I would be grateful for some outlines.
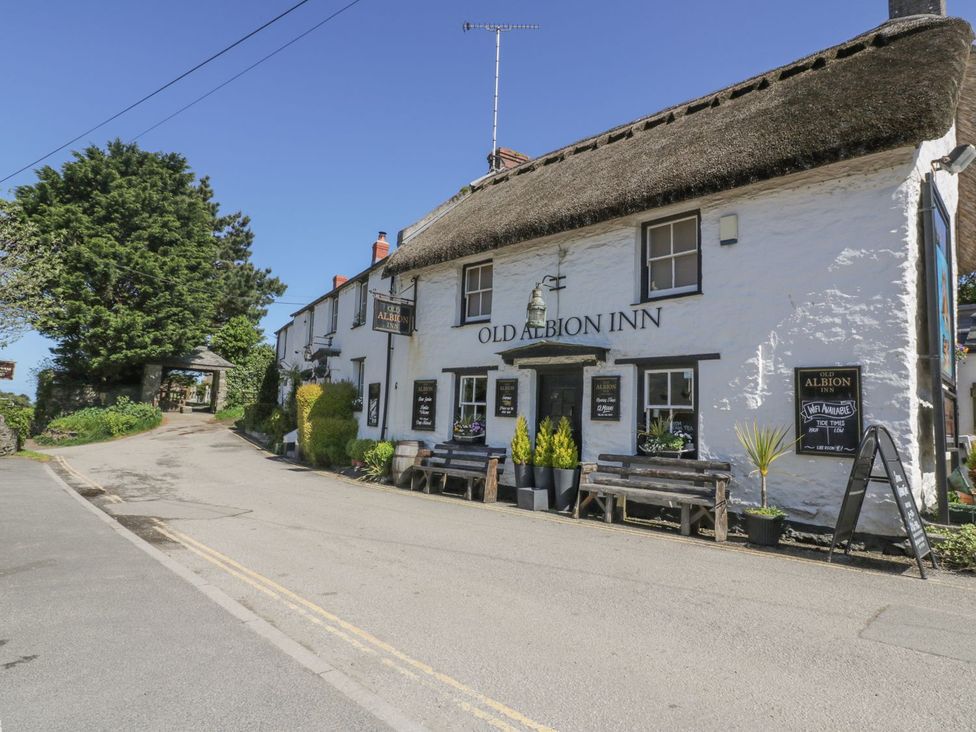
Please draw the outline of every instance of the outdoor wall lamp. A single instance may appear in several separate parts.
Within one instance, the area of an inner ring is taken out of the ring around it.
[[[546,287],[550,292],[563,289],[562,281],[566,275],[545,275],[535,286],[532,291],[526,312],[526,325],[532,328],[544,328],[547,323],[547,306],[542,296],[542,288]]]
[[[964,144],[956,147],[947,155],[931,162],[934,170],[943,170],[953,175],[963,172],[976,158],[976,148],[971,144]]]

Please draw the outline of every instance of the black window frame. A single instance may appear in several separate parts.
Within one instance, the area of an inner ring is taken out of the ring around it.
[[[460,324],[464,325],[469,323],[478,324],[490,323],[494,307],[494,264],[493,259],[487,259],[467,264],[462,267],[461,278]],[[492,269],[492,310],[487,317],[481,316],[477,316],[473,319],[468,316],[467,311],[467,274],[470,269],[486,266],[484,265],[491,265]]]
[[[702,257],[701,212],[699,208],[677,214],[641,223],[640,244],[640,291],[638,301],[642,303],[699,295],[703,293],[702,282]],[[648,240],[649,229],[693,217],[697,220],[697,289],[678,292],[664,292],[659,295],[651,295],[649,291]]]
[[[332,335],[338,332],[338,293],[330,298],[330,311],[329,315],[330,321],[330,331],[325,335]]]

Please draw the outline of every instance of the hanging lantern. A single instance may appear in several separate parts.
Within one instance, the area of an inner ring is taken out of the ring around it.
[[[546,325],[547,307],[542,295],[541,284],[538,282],[536,286],[533,290],[527,307],[526,316],[526,325],[533,328],[544,328]]]

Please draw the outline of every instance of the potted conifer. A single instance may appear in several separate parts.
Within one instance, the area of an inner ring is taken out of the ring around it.
[[[559,422],[558,427],[552,439],[552,455],[554,507],[559,511],[563,511],[569,508],[574,502],[578,476],[578,467],[579,461],[578,448],[572,436],[572,431],[569,421],[566,417],[562,417]]]
[[[772,463],[791,449],[797,440],[788,441],[789,427],[759,427],[755,421],[751,427],[735,424],[735,433],[760,477],[760,506],[746,509],[745,514],[746,529],[750,543],[765,546],[774,546],[778,545],[783,529],[786,513],[780,508],[768,505],[767,494],[767,476]]]
[[[550,418],[546,417],[539,425],[533,457],[535,488],[544,489],[548,492],[552,491],[553,484],[552,461],[552,423]]]
[[[511,442],[511,457],[515,472],[517,488],[530,488],[534,486],[532,463],[532,447],[529,436],[527,421],[523,415],[519,415],[517,419],[514,436]]]

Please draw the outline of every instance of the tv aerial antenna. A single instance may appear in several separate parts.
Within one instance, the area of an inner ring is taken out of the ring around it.
[[[497,143],[497,129],[500,57],[500,40],[502,32],[517,30],[537,30],[541,27],[536,24],[514,24],[480,23],[465,22],[462,27],[465,32],[479,29],[494,32],[496,49],[495,58],[495,76],[493,106],[492,141],[492,150],[489,168],[489,173],[499,170],[500,166]]]

